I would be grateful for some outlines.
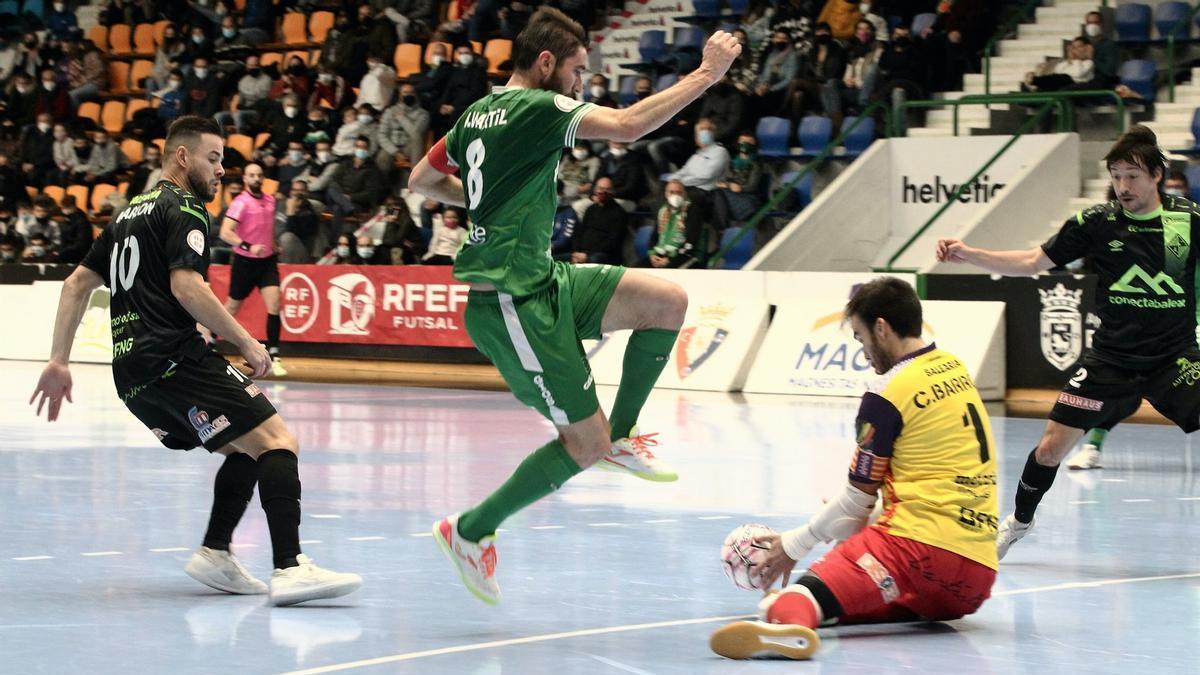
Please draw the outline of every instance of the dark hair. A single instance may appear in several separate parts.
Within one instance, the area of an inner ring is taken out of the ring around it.
[[[527,71],[532,68],[541,52],[548,51],[555,57],[556,63],[560,65],[580,48],[586,46],[587,39],[585,30],[579,23],[571,19],[558,9],[543,6],[534,13],[514,41],[512,53],[513,67],[515,71]]]
[[[1166,175],[1166,180],[1178,180],[1183,182],[1185,186],[1190,187],[1190,183],[1187,177],[1183,172],[1177,171],[1171,171]]]
[[[209,134],[222,137],[221,129],[217,122],[211,118],[191,115],[186,115],[178,118],[170,125],[164,146],[165,154],[173,154],[172,149],[182,145],[187,147],[189,151],[194,151],[202,135]]]
[[[881,277],[860,286],[845,307],[844,314],[846,318],[856,317],[869,327],[873,326],[877,319],[883,318],[899,337],[921,337],[923,318],[921,303],[914,289],[906,281],[893,277]]]
[[[1157,144],[1157,138],[1154,132],[1146,126],[1138,124],[1134,126],[1124,133],[1114,144],[1105,157],[1106,168],[1111,169],[1112,165],[1119,161],[1124,161],[1141,167],[1152,175],[1156,170],[1161,172],[1159,182],[1165,176],[1167,163],[1164,154]]]
[[[53,210],[55,203],[53,199],[46,195],[42,194],[37,196],[33,199],[32,206],[36,208],[40,207],[49,210]]]
[[[63,196],[61,202],[61,207],[72,207],[72,208],[77,206],[77,200],[75,196],[67,194]]]

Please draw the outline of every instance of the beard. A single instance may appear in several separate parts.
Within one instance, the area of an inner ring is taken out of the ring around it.
[[[212,200],[215,195],[211,187],[210,183],[195,171],[189,171],[187,177],[189,185],[193,193],[202,203],[206,203]]]
[[[538,82],[537,89],[550,91],[554,93],[574,98],[573,94],[562,90],[562,85],[560,80],[556,76],[556,71],[553,69],[548,77]]]

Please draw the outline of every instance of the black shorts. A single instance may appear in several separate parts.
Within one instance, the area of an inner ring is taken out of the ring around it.
[[[245,256],[234,254],[232,258],[230,274],[229,297],[234,300],[240,301],[245,299],[253,289],[280,285],[280,280],[277,261],[277,255],[272,255],[266,258],[250,258]]]
[[[1081,429],[1101,428],[1110,429],[1122,419],[1136,411],[1142,399],[1146,400],[1158,411],[1188,434],[1200,428],[1200,351],[1193,347],[1182,352],[1169,362],[1155,370],[1141,372],[1122,368],[1098,359],[1090,354],[1084,356],[1078,369],[1064,388],[1049,416],[1051,420],[1070,427]]]
[[[147,427],[153,431],[163,445],[172,449],[189,450],[198,446],[214,451],[251,431],[277,413],[276,409],[250,378],[244,375],[217,353],[209,351],[198,361],[183,359],[173,372],[147,385],[126,402],[127,408]]]

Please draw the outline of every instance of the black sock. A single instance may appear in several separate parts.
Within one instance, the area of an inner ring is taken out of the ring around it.
[[[267,345],[273,356],[277,355],[281,329],[281,317],[277,314],[268,314],[266,326],[267,336]]]
[[[843,612],[843,608],[827,585],[818,577],[810,573],[806,572],[796,583],[804,586],[809,589],[818,604],[822,614],[822,625],[829,625],[837,622]]]
[[[258,479],[258,466],[254,459],[245,454],[236,452],[228,455],[216,474],[214,482],[214,496],[208,528],[202,545],[212,549],[228,551],[233,532],[242,517],[253,494],[254,486]]]
[[[297,566],[296,556],[301,553],[299,539],[301,483],[298,474],[298,459],[296,454],[286,449],[275,449],[262,453],[258,460],[258,475],[260,502],[267,518],[272,543],[275,568],[282,569]]]
[[[1028,523],[1032,521],[1035,510],[1043,497],[1053,484],[1059,465],[1049,467],[1038,464],[1035,457],[1036,453],[1036,447],[1029,455],[1020,480],[1016,494],[1014,518],[1021,523]]]

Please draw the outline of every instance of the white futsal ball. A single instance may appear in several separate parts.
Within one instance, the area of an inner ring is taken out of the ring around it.
[[[768,547],[754,543],[754,538],[775,533],[770,527],[760,524],[746,524],[737,527],[726,537],[721,550],[722,567],[726,575],[738,588],[748,590],[761,590],[758,570],[768,551]]]

